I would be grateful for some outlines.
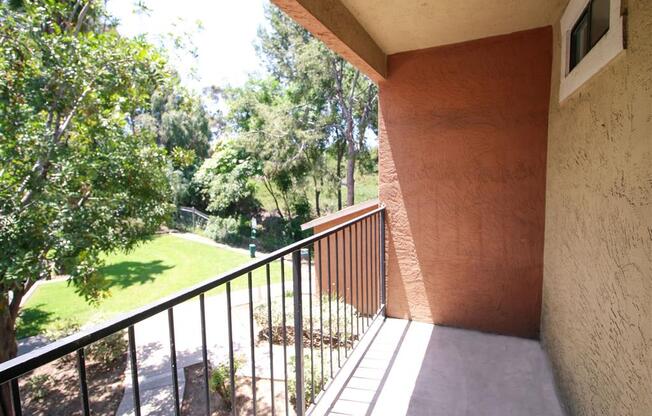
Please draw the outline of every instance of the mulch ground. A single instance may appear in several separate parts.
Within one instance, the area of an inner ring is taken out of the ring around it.
[[[194,415],[205,414],[205,389],[202,362],[184,368],[186,381],[181,411],[182,415]],[[253,415],[252,388],[252,381],[251,377],[238,376],[236,382],[236,409],[238,415]],[[268,415],[272,413],[270,396],[271,398],[270,380],[258,378],[256,380],[257,388],[256,409],[258,414]],[[210,392],[210,416],[231,416],[231,411],[227,409],[221,396],[215,392]],[[274,408],[274,414],[285,414],[285,408],[284,385],[282,381],[274,381],[275,393]],[[295,415],[294,410],[290,404],[289,415]]]
[[[23,415],[66,416],[82,415],[81,398],[75,353],[41,367],[22,377],[19,382],[23,407]],[[124,375],[127,361],[126,353],[110,366],[104,366],[88,358],[86,360],[86,370],[91,413],[95,415],[115,415],[123,395],[124,389]]]

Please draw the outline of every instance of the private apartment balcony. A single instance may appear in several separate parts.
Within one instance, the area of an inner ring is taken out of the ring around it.
[[[0,364],[0,383],[10,383],[15,414],[22,414],[21,391],[30,372],[72,354],[77,361],[80,414],[88,415],[103,398],[95,396],[87,381],[86,353],[94,342],[117,333],[127,332],[129,366],[118,414],[219,414],[209,391],[209,370],[217,363],[227,363],[231,389],[232,414],[387,414],[429,415],[503,414],[562,415],[547,360],[536,341],[387,318],[385,300],[385,209],[373,201],[326,218],[313,227],[328,227],[310,237],[230,272],[94,328],[70,336]],[[282,262],[282,281],[272,285],[269,272],[272,262]],[[267,282],[263,287],[252,287],[252,273],[259,269],[266,270]],[[189,408],[187,388],[198,384],[201,398]],[[248,290],[232,290],[231,285],[237,279],[246,279]],[[213,293],[223,287],[221,295]]]
[[[85,348],[118,331],[127,331],[129,368],[119,414],[202,414],[212,412],[216,398],[209,394],[208,368],[223,362],[234,414],[541,415],[563,414],[631,416],[652,415],[652,209],[652,115],[652,30],[652,8],[648,0],[413,0],[391,1],[347,0],[271,0],[277,6],[378,84],[379,203],[354,208],[311,224],[314,235],[231,272],[95,328],[74,335],[0,364],[0,383],[10,383],[15,411],[19,415],[25,374],[71,353],[78,363],[80,413],[88,414],[100,399],[86,383]],[[253,288],[251,272],[278,262],[284,268],[282,281]],[[185,398],[194,385],[196,407],[188,408]],[[246,291],[231,290],[235,280],[245,283]]]

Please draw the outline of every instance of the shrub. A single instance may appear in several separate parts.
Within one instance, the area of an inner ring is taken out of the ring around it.
[[[353,320],[351,320],[351,311],[352,305],[344,303],[342,298],[338,303],[336,296],[331,297],[331,311],[329,315],[329,295],[322,295],[322,301],[321,314],[324,320],[321,327],[324,332],[320,333],[320,309],[318,300],[312,301],[313,346],[319,346],[322,342],[329,345],[338,346],[350,345],[358,338],[352,334],[351,329],[356,321],[358,314],[357,310],[353,307]],[[281,301],[275,298],[272,302],[272,338],[274,344],[283,344],[282,328],[283,312]],[[286,292],[285,313],[287,344],[294,343],[294,314],[292,292]],[[259,338],[268,339],[267,303],[262,303],[254,308],[254,319],[260,329]],[[303,319],[304,343],[310,343],[310,314],[308,308],[308,302],[304,302]],[[329,334],[328,319],[332,314],[331,327],[332,334]],[[337,319],[339,307],[339,334],[337,330],[338,321]],[[344,330],[346,326],[347,333],[345,338]]]
[[[216,217],[210,217],[207,225],[204,231],[207,236],[213,240],[227,244],[241,244],[243,239],[241,232],[242,225],[240,219],[227,217],[226,218]]]
[[[121,331],[110,335],[92,344],[88,348],[88,356],[99,363],[104,367],[108,367],[113,364],[124,355],[127,347],[127,342],[124,331]]]
[[[47,396],[48,390],[47,385],[51,378],[48,374],[41,374],[30,377],[27,381],[27,388],[33,400],[39,401],[43,399]]]
[[[71,319],[59,319],[51,324],[46,330],[44,334],[50,341],[55,341],[73,334],[80,331],[80,325],[78,322]]]
[[[327,375],[324,379],[324,383],[322,385],[322,379],[320,363],[321,356],[316,350],[314,353],[314,369],[311,369],[310,360],[310,354],[304,354],[303,364],[304,368],[304,400],[305,408],[307,408],[312,401],[313,395],[318,395],[321,391],[328,380]],[[291,404],[296,408],[296,382],[294,378],[290,378],[288,381],[288,393]],[[290,357],[290,366],[293,375],[295,373],[296,363],[296,357]],[[325,369],[329,364],[328,357],[325,355]],[[314,381],[314,392],[313,389],[313,379]]]
[[[80,330],[80,324],[72,319],[59,319],[51,324],[46,330],[44,334],[45,337],[52,342],[64,338],[77,332]],[[72,363],[75,359],[75,354],[71,353],[60,358],[55,364],[58,367]]]
[[[231,410],[232,406],[231,397],[230,372],[229,360],[218,363],[215,367],[212,368],[209,381],[209,386],[210,390],[218,393],[222,398],[228,410]],[[234,371],[237,372],[245,362],[242,358],[234,358]]]

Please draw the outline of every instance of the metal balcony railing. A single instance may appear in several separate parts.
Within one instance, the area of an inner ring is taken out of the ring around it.
[[[303,415],[320,397],[375,319],[385,314],[385,207],[380,208],[288,246],[239,268],[88,330],[82,331],[0,364],[0,385],[9,383],[15,415],[22,415],[21,395],[18,379],[29,372],[72,353],[76,353],[79,382],[80,408],[84,415],[90,415],[89,396],[86,372],[85,351],[91,344],[127,328],[134,414],[141,415],[135,324],[162,312],[167,312],[168,322],[170,361],[175,414],[179,416],[181,408],[177,370],[177,357],[175,344],[174,307],[190,299],[199,298],[198,318],[201,324],[201,341],[206,408],[206,414],[210,412],[208,352],[206,338],[205,292],[225,285],[226,307],[223,319],[227,319],[228,337],[230,391],[233,414],[237,415],[231,282],[238,278],[247,279],[249,332],[253,412],[256,413],[256,361],[254,327],[254,308],[252,294],[252,272],[263,267],[266,273],[267,317],[267,337],[269,341],[269,367],[271,375],[271,410],[274,415],[274,375],[272,323],[272,300],[270,286],[270,264],[281,261],[283,355],[284,361],[285,413],[288,413],[288,344],[286,336],[292,324],[286,322],[286,316],[293,315],[295,363],[290,373],[296,388],[295,410],[298,415]],[[286,256],[292,256],[293,310],[286,310],[285,275],[283,265]],[[305,294],[302,277],[307,270],[308,290]],[[306,344],[310,351],[303,351]],[[312,312],[318,304],[318,312]]]

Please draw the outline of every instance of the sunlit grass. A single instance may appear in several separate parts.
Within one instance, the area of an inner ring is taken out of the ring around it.
[[[73,287],[68,285],[65,281],[46,283],[37,288],[24,307],[18,325],[18,338],[42,333],[57,320],[62,319],[75,321],[82,325],[91,322],[100,322],[121,313],[135,309],[219,275],[251,261],[248,254],[186,240],[175,236],[165,235],[156,237],[128,253],[117,253],[106,256],[106,265],[101,271],[108,281],[110,288],[109,297],[100,301],[98,305],[91,305],[76,293]],[[266,284],[265,267],[253,272],[253,286],[260,286]],[[271,279],[273,283],[280,281],[280,264],[277,260],[271,267]],[[247,279],[245,275],[232,281],[232,290],[247,288]],[[207,297],[225,291],[224,285],[207,293]],[[286,279],[291,278],[291,266],[288,260],[285,267]]]

